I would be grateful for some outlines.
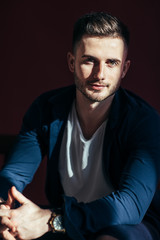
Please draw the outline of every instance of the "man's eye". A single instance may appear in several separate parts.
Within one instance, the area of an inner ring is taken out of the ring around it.
[[[118,61],[114,60],[109,60],[107,61],[107,65],[109,65],[111,67],[117,66],[119,63]]]
[[[89,63],[87,64],[91,63],[94,63],[94,59],[90,58],[86,58],[88,59],[85,59],[85,63]]]

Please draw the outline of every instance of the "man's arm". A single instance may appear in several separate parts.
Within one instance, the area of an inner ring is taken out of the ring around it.
[[[13,147],[9,155],[6,163],[4,167],[0,172],[0,197],[6,200],[8,196],[8,192],[11,187],[14,186],[21,192],[22,192],[26,185],[31,182],[34,175],[45,153],[41,135],[42,134],[41,123],[41,114],[38,103],[39,102],[35,101],[24,117],[22,126],[21,130]]]
[[[4,167],[0,173],[0,197],[7,201],[4,205],[1,205],[1,208],[9,207],[7,197],[8,199],[8,192],[11,187],[14,186],[21,192],[22,192],[25,186],[32,181],[33,176],[39,165],[43,157],[44,153],[42,144],[40,136],[41,132],[40,123],[41,125],[41,120],[40,113],[37,101],[35,101],[32,106],[27,113],[24,118],[22,127],[20,133],[14,146],[8,157],[7,161]],[[11,235],[7,228],[11,228],[10,222],[7,217],[3,217],[0,226],[0,231],[7,240],[9,237],[14,238],[14,235]]]
[[[136,125],[131,130],[128,139],[128,145],[126,149],[128,156],[127,163],[122,172],[118,188],[108,196],[86,204],[77,202],[73,197],[65,197],[65,226],[70,237],[74,239],[74,233],[78,232],[82,240],[85,235],[97,232],[102,229],[113,225],[126,224],[137,224],[141,222],[146,212],[150,205],[157,188],[158,180],[160,176],[160,124],[160,119],[158,115],[153,116],[151,115],[144,117],[134,124]]]

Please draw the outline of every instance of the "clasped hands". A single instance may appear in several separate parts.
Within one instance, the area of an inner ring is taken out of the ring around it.
[[[51,210],[47,209],[42,209],[38,206],[28,199],[22,194],[14,187],[13,187],[9,190],[8,194],[8,198],[6,202],[4,204],[0,205],[0,233],[2,238],[6,240],[13,240],[20,239],[22,240],[33,239],[37,238],[41,236],[47,232],[51,230],[48,224],[49,219],[51,215]],[[13,209],[13,207],[15,200],[19,202],[21,205],[19,208]]]

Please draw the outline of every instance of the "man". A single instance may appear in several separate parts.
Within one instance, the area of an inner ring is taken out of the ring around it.
[[[68,52],[68,63],[70,71],[74,74],[75,85],[47,92],[38,98],[32,105],[23,120],[23,125],[15,146],[6,165],[0,173],[0,193],[3,200],[0,211],[1,221],[0,233],[3,238],[11,240],[20,239],[34,239],[43,236],[43,239],[72,239],[76,240],[93,239],[100,240],[115,239],[132,240],[130,239],[151,240],[160,239],[160,207],[158,203],[160,193],[157,189],[160,173],[160,118],[157,112],[141,99],[132,93],[121,88],[120,85],[130,66],[130,62],[127,58],[129,39],[127,27],[116,18],[105,13],[91,13],[80,18],[75,25],[73,36],[73,52]],[[46,153],[48,157],[47,172],[46,193],[51,206],[47,209],[43,209],[33,203],[20,193],[31,180],[42,159]],[[14,210],[13,205],[15,200],[22,205]]]

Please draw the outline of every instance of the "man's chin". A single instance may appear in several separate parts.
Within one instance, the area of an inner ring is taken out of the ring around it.
[[[101,102],[110,97],[110,95],[104,95],[106,96],[98,94],[93,94],[83,93],[86,98],[92,102]]]
[[[104,95],[100,93],[93,93],[93,94],[86,92],[82,92],[83,95],[92,102],[101,102],[105,100],[113,97],[113,94],[114,96],[117,90],[116,88],[116,90],[105,95]]]
[[[116,89],[112,91],[108,91],[108,93],[105,92],[105,94],[101,91],[93,91],[95,92],[88,90],[90,89],[83,89],[78,86],[76,86],[78,91],[80,91],[82,95],[86,97],[89,100],[94,103],[95,102],[101,102],[107,99],[108,99],[114,95],[117,90],[118,89]]]

